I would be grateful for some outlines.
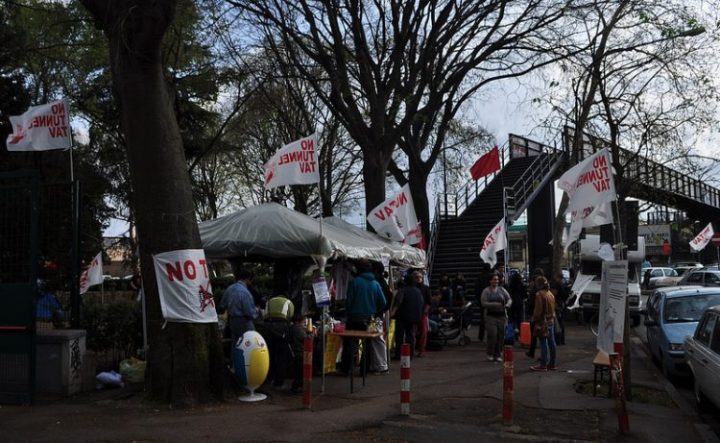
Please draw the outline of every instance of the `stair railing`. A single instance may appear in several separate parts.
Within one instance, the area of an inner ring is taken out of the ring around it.
[[[436,194],[435,206],[435,210],[430,229],[430,238],[426,255],[427,262],[426,266],[428,274],[431,274],[436,246],[439,233],[439,224],[442,219],[456,218],[460,216],[467,208],[484,190],[501,171],[510,160],[510,150],[507,148],[499,148],[499,154],[501,166],[499,170],[494,172],[476,181],[471,179],[458,193],[449,193],[445,192]]]
[[[437,194],[437,201],[440,203],[435,207],[440,210],[435,214],[440,214],[442,219],[453,218],[459,217],[473,202],[503,169],[510,159],[510,150],[507,148],[499,148],[501,166],[499,170],[492,173],[476,181],[472,179],[467,183],[456,193],[441,193]]]
[[[532,202],[537,195],[549,181],[553,179],[556,172],[563,162],[564,155],[561,151],[553,151],[537,157],[533,162],[515,182],[512,186],[507,186],[504,188],[508,223],[514,222],[517,218]]]
[[[433,265],[434,255],[436,248],[437,240],[439,232],[439,221],[440,207],[441,199],[438,193],[438,198],[436,198],[436,202],[434,215],[431,224],[429,232],[429,239],[426,254],[426,264],[427,276],[431,275]]]
[[[648,186],[679,195],[697,202],[716,208],[720,208],[720,189],[716,188],[665,165],[623,148],[617,147],[620,157],[619,162],[624,168],[624,179],[640,182]],[[586,158],[602,147],[610,147],[609,143],[597,137],[584,134],[583,147],[579,160]],[[575,137],[575,128],[566,125],[564,132],[565,143],[567,150]]]

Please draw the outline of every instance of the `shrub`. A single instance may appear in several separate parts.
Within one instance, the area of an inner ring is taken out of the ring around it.
[[[105,355],[112,360],[111,365],[114,367],[121,360],[135,354],[136,350],[142,347],[142,314],[140,304],[130,300],[119,298],[103,303],[96,298],[90,298],[83,301],[81,312],[81,327],[87,331],[87,348],[96,352],[100,355]]]

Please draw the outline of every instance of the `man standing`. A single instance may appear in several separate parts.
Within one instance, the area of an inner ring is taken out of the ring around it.
[[[361,260],[356,264],[358,275],[349,283],[347,291],[346,308],[347,317],[346,330],[355,330],[366,331],[372,316],[383,312],[387,303],[381,287],[375,278],[369,260]],[[341,371],[346,372],[352,370],[352,362],[358,346],[357,339],[345,339],[343,345]]]
[[[238,339],[242,337],[245,332],[249,330],[255,330],[254,324],[254,320],[257,316],[257,309],[253,301],[253,297],[248,288],[253,278],[253,273],[245,269],[239,269],[236,273],[237,281],[226,289],[220,303],[220,313],[227,311],[229,324],[232,335],[233,346],[236,344]]]
[[[406,343],[410,344],[410,350],[415,350],[415,336],[421,319],[423,314],[424,302],[422,294],[418,286],[418,280],[422,285],[422,273],[415,271],[408,280],[408,284],[401,289],[396,296],[391,315],[396,320],[395,339],[395,350],[394,359],[400,359],[401,348],[402,344]]]
[[[265,327],[267,332],[265,338],[267,343],[270,356],[270,366],[267,378],[268,382],[272,381],[275,387],[282,387],[284,383],[290,357],[289,352],[289,327],[290,323],[294,317],[294,306],[292,302],[282,295],[278,295],[267,301],[267,309],[264,320]]]

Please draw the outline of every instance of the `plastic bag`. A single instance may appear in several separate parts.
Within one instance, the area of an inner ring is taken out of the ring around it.
[[[505,328],[505,331],[504,344],[509,345],[513,345],[515,340],[515,328],[513,323],[512,322],[508,322]]]
[[[144,378],[146,367],[146,362],[133,357],[120,361],[120,374],[122,375],[123,379],[130,383],[140,383],[144,382]]]
[[[124,383],[122,380],[122,375],[114,371],[107,372],[102,372],[96,375],[97,386],[96,384],[97,389],[101,389],[105,387],[124,387]]]

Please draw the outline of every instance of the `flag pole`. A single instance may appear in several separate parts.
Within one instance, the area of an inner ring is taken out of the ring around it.
[[[326,351],[326,327],[327,317],[329,317],[329,306],[323,305],[321,312],[321,343],[322,357],[321,380],[321,393],[325,394]],[[323,233],[323,217],[324,213],[322,193],[322,181],[321,179],[317,182],[319,202],[319,232],[320,236],[318,248],[318,252],[321,252]],[[314,146],[317,150],[318,154],[317,158],[318,162],[318,172],[320,167],[319,156],[319,146]],[[320,270],[320,274],[323,279],[325,279],[324,270],[324,263]],[[317,130],[314,134],[315,135],[316,145],[318,139]]]
[[[74,165],[73,158],[74,138],[72,135],[72,130],[70,130],[71,133],[70,137],[71,141],[69,149],[69,153],[70,173],[70,181],[73,182],[74,180]]]
[[[509,284],[508,278],[509,274],[508,271],[509,267],[510,247],[508,229],[509,222],[508,219],[507,191],[504,185],[504,176],[501,166],[501,170],[499,171],[501,183],[503,204],[503,214],[505,242],[504,259],[504,268],[503,277],[505,284]],[[502,166],[504,166],[504,152],[503,157]]]
[[[65,106],[67,107],[67,124],[70,135],[69,157],[70,169],[70,182],[74,181],[74,165],[73,158],[74,138],[71,125],[70,124],[70,111],[69,106]]]

